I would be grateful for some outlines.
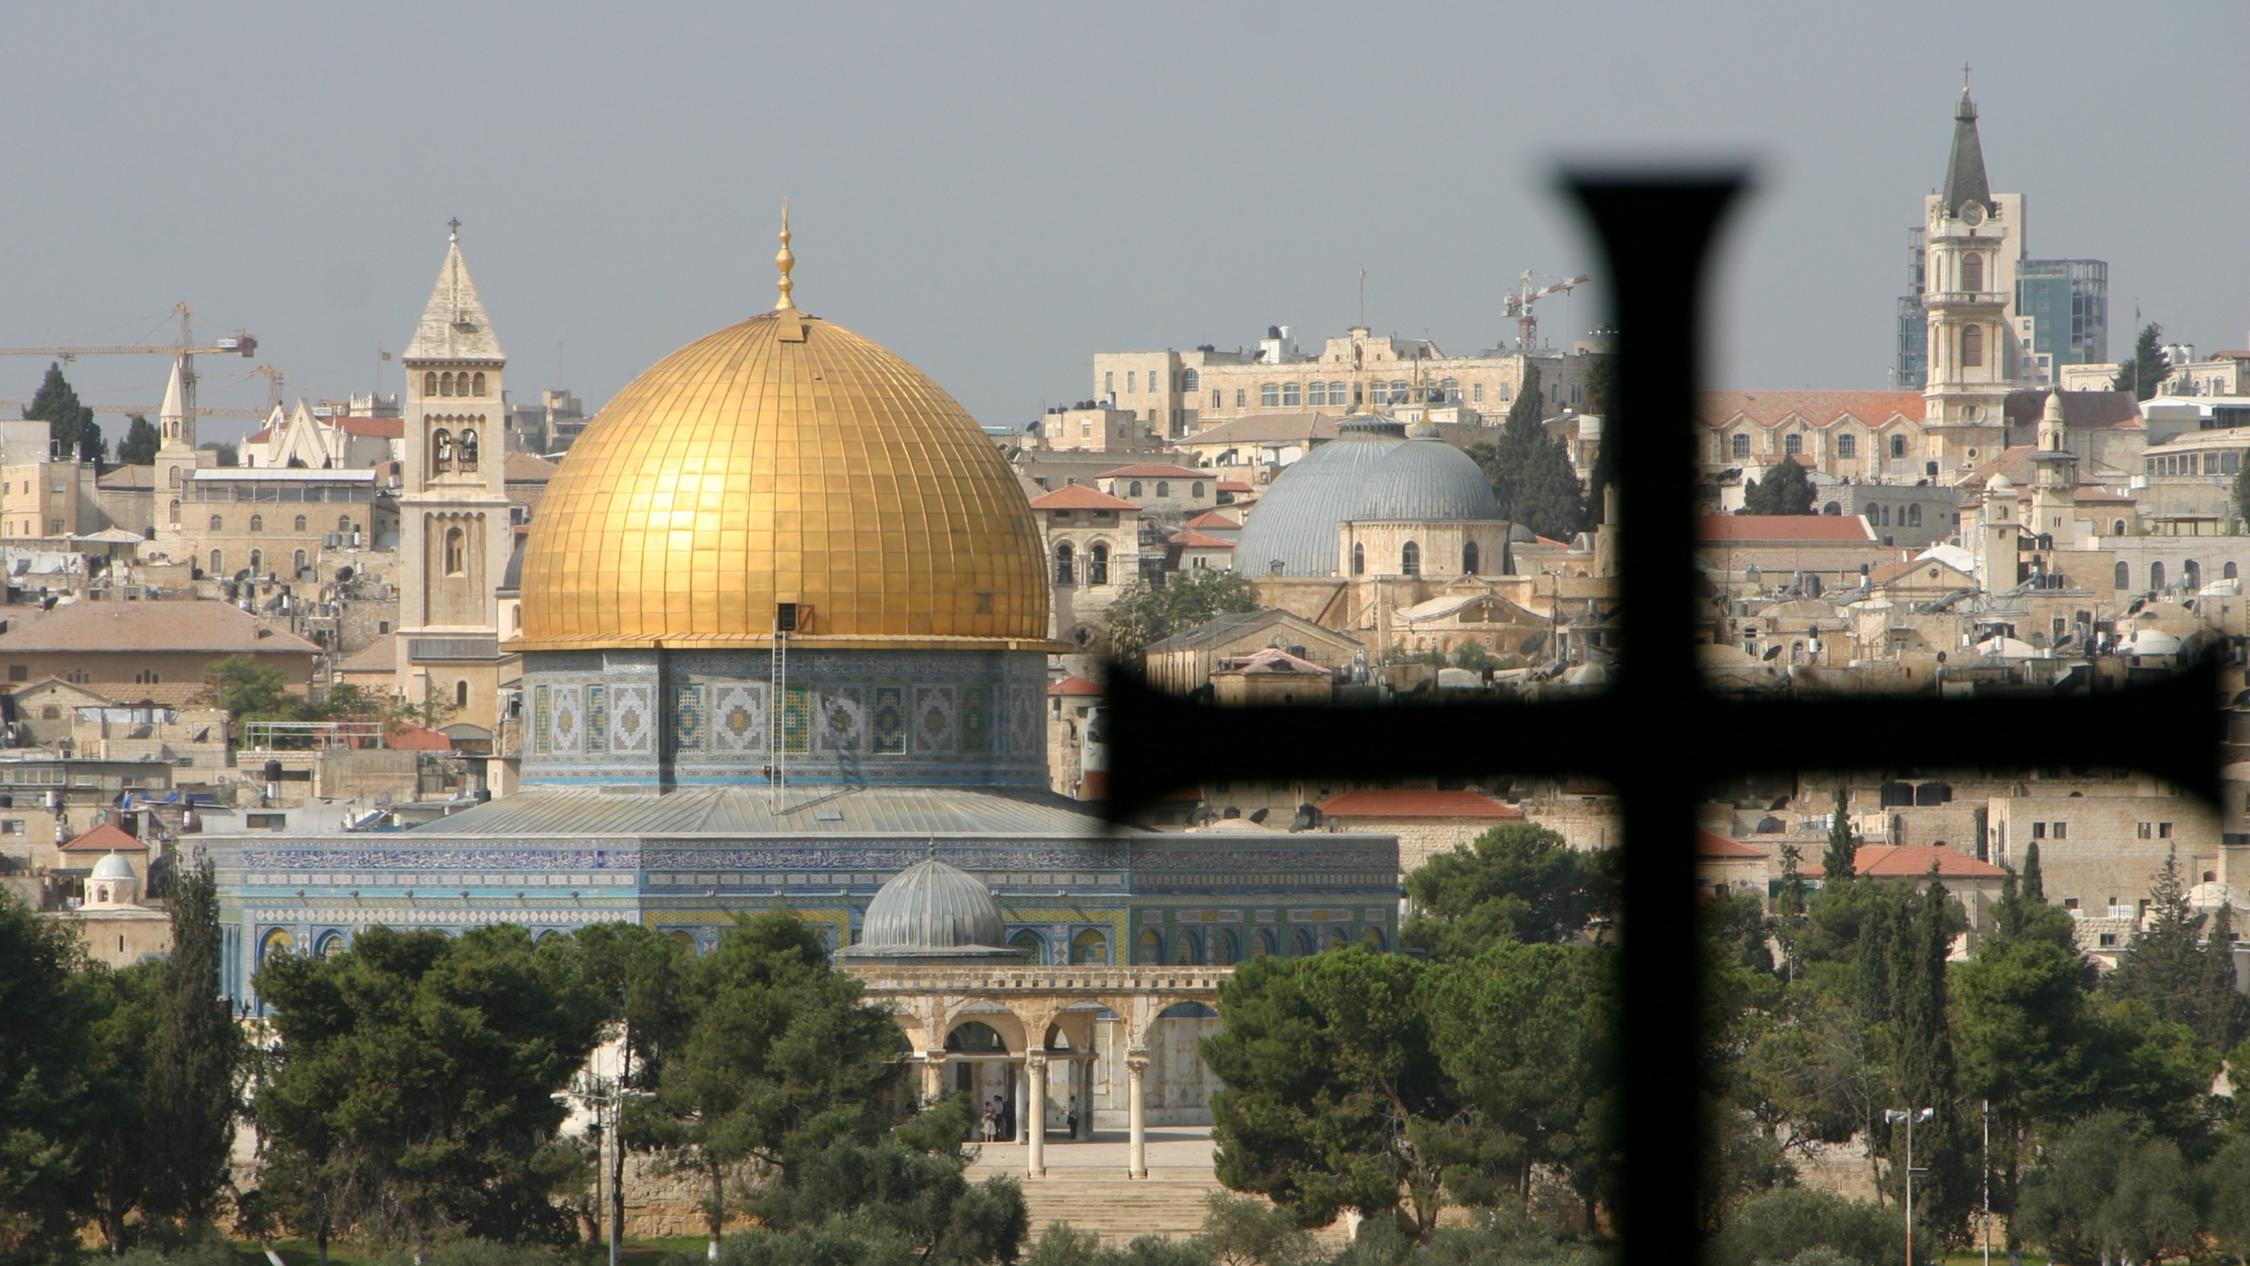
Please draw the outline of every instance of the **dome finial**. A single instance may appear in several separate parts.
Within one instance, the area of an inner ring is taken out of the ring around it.
[[[779,277],[777,282],[778,296],[775,306],[775,311],[790,311],[796,308],[791,296],[793,285],[790,275],[796,260],[790,248],[792,237],[789,226],[788,200],[783,200],[781,226],[779,237],[781,245],[775,257],[775,262],[779,270]]]

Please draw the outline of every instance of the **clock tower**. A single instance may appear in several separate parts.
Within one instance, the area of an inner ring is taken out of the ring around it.
[[[400,520],[400,604],[396,664],[398,692],[412,705],[434,705],[455,726],[474,726],[490,739],[496,723],[502,669],[496,591],[511,553],[514,532],[504,486],[504,353],[466,265],[454,219],[444,263],[414,335],[401,358],[406,374]]]
[[[1955,129],[1943,190],[1927,197],[1925,205],[1925,300],[1928,360],[1924,424],[1930,456],[1948,473],[1999,455],[2005,446],[2007,396],[2015,384],[2019,359],[2009,315],[2016,266],[2023,254],[2021,195],[1993,195],[1989,189],[1977,127],[1977,108],[1965,83],[1955,113]]]

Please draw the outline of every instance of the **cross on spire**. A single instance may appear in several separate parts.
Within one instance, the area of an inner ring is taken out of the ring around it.
[[[448,220],[448,224],[450,232],[449,240],[456,242],[458,241],[458,231],[462,223],[457,216]]]
[[[1965,61],[1962,68],[1963,72],[1963,92],[1967,93],[1970,88],[1971,65]]]

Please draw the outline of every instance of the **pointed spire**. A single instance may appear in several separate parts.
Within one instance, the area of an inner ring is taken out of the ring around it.
[[[176,433],[177,425],[185,420],[185,391],[183,358],[175,356],[158,418],[166,435]]]
[[[782,205],[781,226],[779,234],[780,248],[775,257],[775,262],[779,272],[777,284],[778,297],[774,307],[774,311],[790,311],[796,308],[792,298],[793,282],[790,275],[796,261],[790,247],[792,236],[789,226],[788,202],[785,197]]]
[[[1955,113],[1956,122],[1941,203],[1948,215],[1958,215],[1967,203],[1973,201],[1983,204],[1988,213],[1998,210],[1991,197],[1977,126],[1978,111],[1967,84],[1967,69],[1964,65],[1964,86]]]
[[[505,361],[505,354],[491,326],[491,321],[461,253],[459,234],[459,219],[448,220],[449,234],[447,254],[415,332],[401,358],[405,362],[458,360]]]

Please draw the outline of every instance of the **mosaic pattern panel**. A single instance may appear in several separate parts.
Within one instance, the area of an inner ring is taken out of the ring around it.
[[[543,755],[551,752],[551,741],[550,686],[542,684],[536,687],[534,698],[534,728],[536,752]]]
[[[990,689],[982,686],[966,686],[961,691],[960,726],[960,745],[963,753],[984,754],[990,750]]]
[[[601,685],[591,685],[585,688],[587,721],[585,743],[589,754],[601,753],[606,750],[609,738],[609,698],[608,687]]]
[[[950,755],[958,750],[958,706],[956,689],[949,686],[918,686],[914,688],[913,750],[919,755]]]
[[[875,755],[900,755],[906,751],[907,718],[903,687],[895,685],[874,687],[870,722],[872,737],[872,750]]]
[[[825,686],[817,693],[818,749],[823,752],[859,754],[867,749],[868,719],[863,689],[858,686]]]
[[[674,750],[685,753],[699,753],[704,751],[708,734],[708,714],[704,701],[704,689],[698,685],[676,685],[673,690],[672,723]]]
[[[781,711],[782,751],[791,754],[809,753],[812,724],[810,690],[804,686],[785,687]]]
[[[767,688],[762,682],[715,688],[712,733],[716,750],[723,753],[746,754],[763,752],[766,748],[768,728]]]
[[[1020,754],[1029,753],[1039,749],[1043,692],[1036,694],[1024,684],[1019,682],[1008,687],[1008,751]]]
[[[654,687],[649,684],[616,685],[612,688],[609,709],[608,737],[611,750],[625,754],[645,754],[651,752],[657,723],[654,714]]]

